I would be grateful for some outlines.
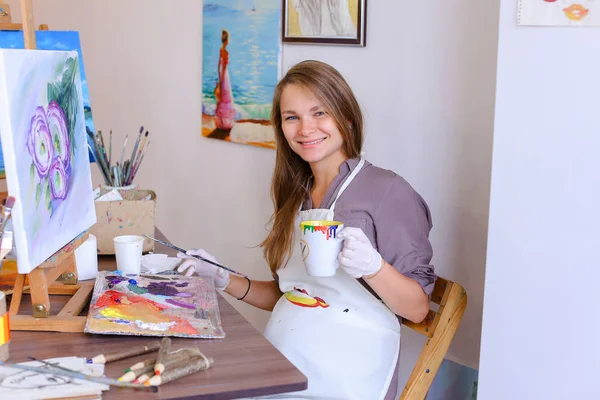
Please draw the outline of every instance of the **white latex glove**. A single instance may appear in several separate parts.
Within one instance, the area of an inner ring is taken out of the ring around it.
[[[366,275],[371,275],[376,273],[382,268],[382,256],[374,249],[365,233],[360,228],[350,227],[344,227],[336,236],[344,240],[343,248],[338,257],[339,264],[347,274],[355,278],[360,278]]]
[[[230,281],[229,272],[213,265],[191,256],[197,255],[213,262],[218,263],[218,262],[214,256],[202,249],[195,250],[188,250],[185,254],[181,253],[177,253],[177,257],[183,259],[183,261],[176,270],[180,273],[185,272],[185,276],[191,276],[195,273],[198,273],[204,276],[209,276],[213,277],[215,288],[218,290],[224,290],[228,285]]]

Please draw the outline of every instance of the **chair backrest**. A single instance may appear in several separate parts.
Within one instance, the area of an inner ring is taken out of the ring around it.
[[[438,310],[431,309],[425,319],[420,323],[416,324],[407,320],[403,320],[404,325],[428,337],[417,362],[401,395],[399,400],[420,400],[424,399],[441,364],[459,325],[465,310],[467,302],[467,294],[462,286],[454,282],[438,277],[431,295],[431,302],[439,306]]]

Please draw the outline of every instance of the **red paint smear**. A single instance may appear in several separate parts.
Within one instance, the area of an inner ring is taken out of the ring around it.
[[[330,307],[329,306],[324,300],[319,297],[315,296],[314,299],[317,300],[317,301],[321,307],[326,308]]]
[[[189,335],[197,334],[198,330],[192,326],[190,322],[184,319],[177,317],[175,317],[175,322],[176,322],[174,326],[170,328],[170,330],[175,332],[182,333],[191,334]]]
[[[148,299],[141,296],[135,295],[127,295],[123,293],[112,290],[108,290],[101,295],[93,306],[93,308],[101,308],[105,307],[118,306],[122,304],[122,299],[127,298],[128,302],[132,304],[142,304],[151,306],[159,310],[165,310],[171,308],[166,306]]]

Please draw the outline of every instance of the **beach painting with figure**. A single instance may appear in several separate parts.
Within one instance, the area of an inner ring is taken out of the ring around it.
[[[270,121],[270,116],[273,94],[280,75],[280,40],[281,0],[205,0],[203,8],[202,122],[202,133],[204,137],[271,148],[275,147],[274,133]]]
[[[2,49],[0,53],[0,108],[0,131],[1,143],[6,165],[6,176],[8,191],[16,200],[12,215],[19,273],[23,274],[31,271],[95,223],[96,218],[87,143],[87,139],[78,56],[77,51],[54,51]]]

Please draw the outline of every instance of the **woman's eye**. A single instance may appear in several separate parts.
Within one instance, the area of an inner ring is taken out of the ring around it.
[[[315,117],[316,116],[318,117],[323,116],[327,114],[323,111],[319,111],[315,113]]]
[[[289,116],[284,119],[287,121],[289,121],[297,119],[297,117],[295,116]]]

